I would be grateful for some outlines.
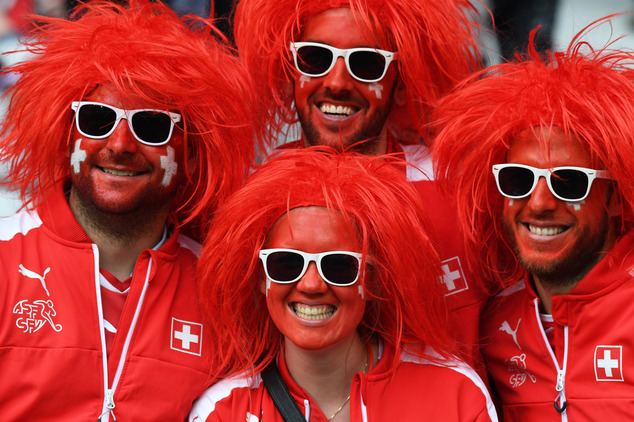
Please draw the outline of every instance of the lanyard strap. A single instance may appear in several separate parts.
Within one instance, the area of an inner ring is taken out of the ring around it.
[[[300,409],[288,390],[279,372],[279,371],[274,358],[262,372],[261,375],[263,381],[275,405],[285,422],[306,422],[304,417]]]

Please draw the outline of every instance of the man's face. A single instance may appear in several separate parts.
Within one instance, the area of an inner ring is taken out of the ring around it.
[[[557,199],[550,191],[544,178],[540,178],[535,190],[528,197],[520,199],[505,198],[503,217],[504,229],[522,266],[545,284],[556,285],[567,284],[584,276],[613,244],[615,235],[614,225],[610,223],[610,214],[614,215],[609,203],[613,193],[609,187],[610,181],[595,178],[588,196],[581,202],[568,202]],[[560,131],[545,132],[545,136],[550,137],[550,162],[546,161],[538,141],[532,131],[526,131],[512,141],[507,157],[507,163],[516,163],[541,168],[548,168],[564,166],[575,166],[593,168],[589,155],[576,138],[567,140]]]
[[[273,322],[286,339],[302,349],[317,350],[354,340],[359,338],[357,327],[361,321],[365,308],[365,300],[362,294],[362,281],[358,280],[355,284],[348,286],[334,286],[325,282],[318,272],[315,262],[310,262],[307,271],[297,282],[289,284],[262,281],[261,290],[267,297],[267,307]],[[361,252],[353,237],[345,234],[337,222],[336,217],[327,208],[314,206],[293,209],[278,220],[269,234],[266,248],[294,249],[310,253],[333,251]]]
[[[78,133],[74,119],[70,149],[70,170],[72,183],[71,200],[71,209],[78,200],[84,210],[92,210],[105,214],[120,215],[139,214],[155,212],[165,212],[169,209],[183,171],[182,160],[183,136],[182,131],[175,127],[168,143],[161,146],[145,145],[136,140],[130,130],[127,120],[121,119],[111,135],[103,139],[94,139]],[[124,109],[134,109],[153,108],[141,101],[136,101],[130,104],[121,102],[120,97],[105,84],[84,100],[98,102]]]
[[[386,134],[387,130],[385,123],[390,112],[398,77],[395,63],[391,63],[386,74],[379,82],[367,83],[358,81],[349,74],[343,57],[339,57],[333,69],[327,74],[321,77],[308,77],[297,72],[294,81],[294,95],[296,107],[303,132],[305,146],[326,145],[341,150],[360,141],[371,140],[354,149],[367,154],[381,154],[387,152]],[[356,23],[350,8],[339,8],[325,11],[308,20],[300,40],[323,43],[338,48],[369,47],[382,48],[365,38]]]

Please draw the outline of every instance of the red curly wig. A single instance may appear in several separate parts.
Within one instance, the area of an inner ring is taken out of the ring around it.
[[[211,210],[242,182],[254,157],[253,126],[248,106],[253,102],[248,76],[233,53],[218,40],[219,34],[208,21],[191,17],[180,18],[162,3],[143,0],[132,0],[129,8],[109,2],[97,1],[81,4],[69,20],[37,16],[38,26],[30,35],[27,47],[33,58],[2,71],[20,73],[20,79],[9,92],[11,99],[6,117],[0,132],[0,158],[10,163],[10,185],[19,191],[27,206],[37,206],[50,191],[52,185],[69,177],[68,149],[73,121],[71,102],[80,100],[99,85],[112,84],[123,100],[141,98],[151,107],[178,111],[183,117],[182,127],[186,141],[184,154],[192,158],[193,168],[187,168],[190,183],[175,205],[186,222]]]
[[[368,301],[359,329],[363,338],[377,336],[396,349],[396,361],[405,345],[428,345],[445,356],[453,351],[453,343],[442,328],[447,315],[444,305],[439,258],[427,234],[425,212],[419,196],[403,175],[405,163],[396,160],[349,154],[337,154],[331,149],[315,147],[284,153],[261,167],[217,212],[199,260],[199,291],[204,310],[215,332],[222,333],[215,338],[216,346],[211,352],[213,377],[225,377],[231,374],[258,372],[278,354],[283,337],[268,314],[265,297],[260,291],[259,286],[264,275],[258,255],[272,227],[279,218],[293,208],[311,205],[323,206],[339,212],[342,230],[357,235],[364,258],[370,256],[375,276],[370,284],[362,277]]]
[[[307,21],[312,17],[326,10],[336,8],[351,8],[361,29],[365,32],[371,46],[374,42],[381,49],[398,52],[400,58],[394,64],[398,66],[400,78],[407,90],[407,112],[393,112],[388,123],[392,129],[400,133],[415,131],[417,136],[427,137],[426,122],[430,107],[458,82],[480,66],[480,60],[473,33],[475,26],[474,9],[468,0],[274,0],[241,0],[238,4],[235,19],[235,39],[241,57],[254,79],[265,113],[269,113],[269,120],[273,130],[280,130],[284,124],[293,124],[296,120],[290,83],[297,72],[293,64],[289,48],[290,42],[299,40]]]
[[[472,77],[444,100],[437,110],[438,135],[434,141],[434,154],[439,183],[456,199],[459,220],[465,231],[469,261],[472,267],[495,291],[515,281],[522,271],[504,235],[501,218],[504,198],[498,191],[491,169],[492,165],[505,162],[510,142],[520,133],[531,129],[540,141],[544,156],[548,160],[550,148],[548,137],[540,135],[540,128],[561,130],[568,138],[575,137],[586,145],[596,168],[606,168],[611,172],[623,209],[620,231],[628,229],[633,222],[634,196],[634,131],[632,120],[634,113],[634,88],[631,67],[634,62],[634,54],[605,49],[596,51],[580,39],[590,26],[577,35],[566,52],[552,52],[541,57],[530,45],[527,57],[516,62],[502,64]]]

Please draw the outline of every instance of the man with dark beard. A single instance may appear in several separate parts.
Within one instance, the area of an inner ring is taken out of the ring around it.
[[[196,263],[200,245],[182,234],[183,224],[208,220],[216,205],[241,183],[254,154],[246,74],[235,57],[214,38],[215,31],[209,22],[199,19],[192,30],[165,5],[138,0],[127,7],[100,1],[83,4],[69,20],[42,17],[29,47],[34,58],[5,71],[22,75],[11,91],[11,101],[0,135],[0,158],[9,162],[11,179],[5,182],[21,192],[26,210],[0,221],[0,308],[3,316],[0,330],[1,418],[8,421],[93,420],[184,420],[194,399],[204,390],[209,380],[208,351],[214,343],[197,303]]]
[[[634,291],[634,213],[634,128],[630,122],[634,111],[634,90],[630,69],[634,55],[606,50],[593,51],[576,37],[566,53],[550,53],[545,58],[532,49],[526,60],[498,65],[487,76],[477,75],[462,88],[448,96],[438,110],[440,131],[435,144],[435,158],[442,185],[455,195],[461,223],[466,230],[470,263],[481,278],[488,281],[500,292],[483,313],[481,327],[483,356],[506,421],[629,420],[634,412],[634,379],[630,360],[633,351]]]
[[[470,348],[478,339],[478,316],[487,296],[473,281],[464,265],[462,235],[455,225],[455,213],[451,204],[437,191],[428,147],[431,140],[428,124],[430,110],[439,98],[479,66],[471,19],[476,11],[468,1],[400,0],[341,0],[333,1],[311,0],[241,0],[236,10],[235,37],[241,58],[254,79],[271,130],[269,136],[282,143],[281,150],[319,145],[368,155],[401,154],[416,166],[409,169],[407,176],[423,198],[433,223],[435,241],[442,259],[447,298],[454,324],[450,330],[466,345],[468,354],[479,352]]]

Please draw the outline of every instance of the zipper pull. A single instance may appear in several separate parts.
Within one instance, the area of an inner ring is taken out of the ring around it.
[[[557,380],[556,391],[560,392],[564,390],[565,374],[563,371],[559,370],[557,376]]]
[[[98,422],[101,422],[102,417],[107,414],[110,413],[112,416],[114,422],[117,422],[116,417],[113,411],[115,407],[114,398],[114,394],[113,390],[109,389],[106,391],[105,398],[105,403],[108,410],[102,414],[98,420]]]
[[[557,376],[557,382],[556,389],[558,392],[558,394],[554,401],[554,406],[556,411],[560,413],[564,412],[567,406],[567,403],[564,399],[561,406],[559,405],[558,401],[562,395],[562,392],[564,389],[565,373],[559,369]]]

